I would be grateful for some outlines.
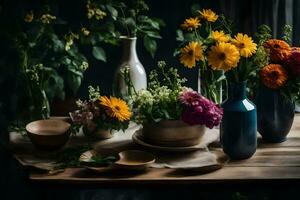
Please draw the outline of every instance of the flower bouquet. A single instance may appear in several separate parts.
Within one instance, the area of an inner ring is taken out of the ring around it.
[[[201,10],[195,10],[195,16],[187,19],[181,25],[181,29],[177,31],[177,39],[180,43],[179,48],[175,51],[175,55],[179,55],[179,61],[186,67],[190,69],[199,66],[198,75],[198,92],[200,93],[209,99],[217,103],[221,103],[222,99],[222,82],[225,78],[222,71],[213,71],[208,65],[208,52],[211,46],[216,43],[223,42],[228,42],[230,39],[230,35],[231,31],[229,27],[230,23],[226,20],[224,16],[218,16],[216,13],[209,9],[205,9]]]
[[[89,89],[89,100],[85,101],[78,100],[77,103],[79,109],[69,114],[77,130],[83,128],[84,135],[91,136],[101,139],[106,139],[112,137],[112,131],[117,130],[124,130],[128,128],[129,122],[131,118],[132,114],[127,104],[124,100],[111,96],[109,97],[100,95],[99,88],[94,88],[90,86]]]
[[[293,123],[295,107],[295,102],[300,102],[300,49],[296,47],[291,47],[288,43],[290,40],[291,26],[285,26],[283,31],[284,35],[283,39],[273,39],[269,37],[264,41],[263,45],[268,53],[269,63],[260,70],[258,74],[259,82],[260,84],[257,93],[256,101],[258,112],[258,132],[262,135],[264,140],[271,142],[281,142],[286,140],[286,136],[289,132]],[[269,32],[271,32],[270,28],[267,27]]]
[[[154,144],[164,146],[190,146],[198,144],[201,137],[204,133],[205,127],[212,128],[219,125],[223,114],[222,110],[220,107],[197,92],[183,86],[185,79],[181,79],[176,69],[172,68],[166,69],[166,63],[161,60],[158,64],[159,71],[153,70],[150,74],[149,79],[150,79],[147,90],[142,90],[133,93],[132,98],[133,104],[134,120],[138,123],[143,125],[143,137],[148,141]],[[125,78],[128,70],[124,72]],[[162,81],[158,81],[160,76]]]

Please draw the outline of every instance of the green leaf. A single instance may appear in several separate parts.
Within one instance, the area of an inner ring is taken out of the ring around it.
[[[103,48],[96,46],[94,46],[92,50],[92,53],[94,57],[98,60],[100,60],[104,62],[106,62],[106,54],[104,50],[103,49]]]
[[[145,31],[145,34],[149,37],[159,39],[163,38],[159,35],[159,33],[158,32],[150,31]]]
[[[157,46],[157,45],[156,41],[147,36],[144,36],[144,45],[146,49],[151,55],[153,58],[155,53],[156,52]]]
[[[71,89],[74,95],[75,94],[76,94],[77,91],[81,84],[82,78],[80,76],[72,75],[74,74],[69,74],[67,78],[67,81],[68,85]]]
[[[106,6],[111,15],[114,20],[116,20],[118,16],[118,11],[113,7],[109,5]]]
[[[184,36],[182,30],[177,30],[176,32],[177,38],[176,36],[176,40],[181,42],[184,41]]]
[[[136,23],[134,19],[130,17],[126,18],[124,22],[126,23],[123,25],[127,25],[127,26],[131,32],[135,33],[136,25]]]

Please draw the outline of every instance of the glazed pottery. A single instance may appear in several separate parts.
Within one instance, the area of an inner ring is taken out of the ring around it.
[[[163,120],[157,123],[147,124],[143,125],[142,133],[145,140],[151,144],[162,146],[173,147],[185,147],[197,145],[200,141],[205,132],[205,125],[197,125],[191,126],[180,120]]]
[[[138,57],[136,50],[136,42],[137,38],[133,37],[134,38],[129,38],[121,35],[121,39],[123,47],[123,56],[122,56],[120,64],[116,71],[115,75],[114,84],[114,93],[117,95],[123,95],[123,96],[128,94],[128,88],[123,79],[121,72],[124,67],[129,67],[129,72],[132,83],[136,91],[138,91],[142,89],[146,89],[147,85],[147,79],[145,70]]]
[[[256,99],[257,110],[258,118],[258,132],[261,134],[264,141],[273,143],[277,143],[285,141],[288,134],[292,126],[294,118],[295,108],[295,104],[286,98],[277,90],[273,90],[268,88],[262,85],[257,94]]]
[[[40,120],[32,122],[26,125],[26,130],[29,137],[31,141],[38,149],[47,150],[56,150],[62,148],[67,142],[69,138],[70,132],[69,130],[71,125],[68,123],[64,121],[60,120],[54,120],[51,119],[47,120]]]
[[[223,150],[232,159],[245,159],[251,157],[255,153],[257,145],[257,119],[256,106],[247,98],[246,91],[246,82],[241,82],[239,83],[229,83],[228,90],[228,96],[226,100],[221,105],[224,111],[224,113],[220,128],[220,139]]]

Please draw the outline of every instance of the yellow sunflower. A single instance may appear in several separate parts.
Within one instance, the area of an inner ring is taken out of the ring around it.
[[[211,38],[217,42],[228,42],[230,38],[228,35],[227,35],[222,31],[212,31],[211,36]]]
[[[252,38],[245,34],[243,35],[242,33],[238,33],[232,41],[233,44],[237,47],[239,51],[241,56],[246,58],[250,57],[255,53],[257,49],[257,45],[253,42]]]
[[[131,115],[132,115],[126,102],[118,98],[110,96],[109,98],[106,96],[101,96],[99,100],[100,100],[100,105],[104,106],[107,114],[110,117],[115,118],[120,121],[122,122],[125,121],[130,120]]]
[[[190,31],[194,30],[201,26],[200,21],[197,17],[193,18],[189,18],[185,20],[183,24],[181,24],[181,26],[182,28],[187,30]]]
[[[189,68],[191,68],[195,67],[196,63],[196,61],[202,60],[203,62],[204,58],[202,46],[199,42],[190,42],[190,43],[181,49],[180,52],[181,52],[179,56],[180,62],[185,66]]]
[[[218,19],[218,15],[210,9],[203,9],[202,11],[198,11],[198,12],[202,18],[203,18],[209,22],[214,22]]]
[[[214,47],[213,45],[208,53],[208,63],[211,67],[212,69],[217,70],[222,70],[227,71],[235,67],[237,67],[238,61],[239,63],[240,55],[238,49],[233,45],[229,43],[219,42],[221,43],[217,43]]]

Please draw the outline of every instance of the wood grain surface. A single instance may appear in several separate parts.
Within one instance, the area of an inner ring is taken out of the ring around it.
[[[64,172],[53,175],[46,175],[34,173],[31,173],[29,178],[31,182],[40,183],[60,183],[83,184],[117,185],[128,184],[180,184],[228,182],[240,182],[277,181],[300,181],[300,115],[296,115],[293,127],[288,137],[288,140],[279,144],[266,144],[258,137],[258,143],[259,143],[257,151],[253,157],[247,160],[235,161],[231,161],[225,165],[222,169],[209,173],[205,174],[189,173],[177,171],[170,169],[150,169],[144,172],[135,173],[108,171],[104,173],[95,174],[83,168],[70,168],[65,170]],[[217,144],[215,148],[219,148]]]

